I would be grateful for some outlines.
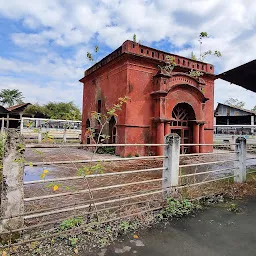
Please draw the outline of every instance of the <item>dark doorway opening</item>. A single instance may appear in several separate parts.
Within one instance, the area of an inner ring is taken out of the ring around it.
[[[194,110],[193,109],[189,104],[185,103],[178,103],[174,108],[172,112],[172,119],[170,124],[171,128],[171,133],[175,133],[179,135],[181,138],[181,144],[187,144],[193,143],[193,123],[190,121],[196,119]],[[181,153],[183,154],[190,153],[191,151],[191,147],[185,145],[181,145]]]

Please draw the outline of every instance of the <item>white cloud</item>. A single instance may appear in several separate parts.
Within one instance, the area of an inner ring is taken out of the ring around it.
[[[17,89],[17,84],[20,91],[22,91],[25,98],[27,102],[44,104],[50,101],[58,101],[58,102],[62,101],[66,102],[69,101],[73,101],[77,106],[81,107],[82,103],[82,85],[77,82],[71,86],[71,85],[67,86],[63,86],[63,83],[58,81],[47,82],[42,85],[39,84],[38,81],[34,81],[29,79],[24,79],[12,77],[3,77],[0,81],[0,88],[6,88],[6,84],[8,84],[8,88],[13,89]]]
[[[12,73],[19,74],[32,74],[52,80],[42,90],[49,93],[47,88],[54,89],[53,84],[58,84],[55,88],[75,88],[78,79],[83,76],[83,71],[88,65],[86,58],[86,52],[92,50],[96,38],[102,45],[106,45],[114,49],[127,39],[131,39],[133,34],[137,33],[137,38],[146,44],[166,39],[179,49],[179,54],[189,55],[192,50],[198,54],[198,45],[197,36],[199,32],[206,31],[212,36],[203,43],[203,51],[210,49],[222,51],[223,57],[219,59],[209,57],[206,61],[214,63],[216,72],[222,72],[256,58],[255,30],[256,26],[256,2],[252,0],[234,0],[230,1],[216,0],[182,0],[140,0],[78,0],[74,1],[46,0],[29,1],[25,0],[0,0],[0,14],[10,19],[21,22],[23,26],[34,31],[30,32],[19,31],[9,35],[12,41],[18,46],[30,53],[37,52],[34,62],[20,60],[18,56],[10,58],[0,57],[0,67],[1,73],[8,76]],[[246,101],[246,107],[250,108],[256,104],[255,95],[239,87],[217,80],[215,94],[216,101],[224,101],[229,97],[234,97]],[[67,57],[54,51],[52,46],[76,49],[73,57]],[[23,75],[22,85],[24,89],[34,85],[29,78],[27,83]],[[1,83],[0,86],[14,86],[15,80],[7,80],[5,84]],[[37,95],[42,99],[48,100],[47,96]],[[42,83],[36,87],[41,88]],[[77,97],[82,97],[80,92]]]

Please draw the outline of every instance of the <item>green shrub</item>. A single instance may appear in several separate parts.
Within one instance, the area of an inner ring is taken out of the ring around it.
[[[72,218],[65,220],[60,223],[60,229],[63,230],[67,230],[72,228],[77,227],[83,224],[83,222],[84,222],[82,217],[75,217],[77,218]]]
[[[114,147],[108,146],[110,147],[99,147],[96,152],[96,153],[101,154],[109,154],[114,155],[115,153],[115,147]]]
[[[166,208],[161,211],[159,215],[160,219],[167,218],[175,217],[177,218],[191,214],[193,211],[197,210],[202,207],[201,206],[190,201],[186,199],[180,200],[180,201],[173,198],[168,198],[167,200],[167,204]]]

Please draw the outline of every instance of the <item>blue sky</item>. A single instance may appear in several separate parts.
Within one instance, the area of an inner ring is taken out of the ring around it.
[[[137,34],[137,38],[142,44],[188,57],[193,50],[197,55],[199,49],[197,37],[201,31],[207,31],[210,36],[203,44],[203,50],[216,49],[222,52],[223,58],[209,57],[206,61],[214,64],[216,73],[222,72],[256,58],[256,0],[182,0],[114,0],[39,0],[35,1],[19,0],[0,0],[0,89],[7,88],[17,88],[23,92],[26,101],[44,103],[50,101],[73,101],[80,107],[82,102],[82,86],[78,81],[83,75],[84,70],[92,64],[86,59],[86,51],[92,51],[94,45],[100,45],[98,60],[118,47],[127,39],[132,39],[133,34]],[[256,94],[218,79],[215,83],[215,102],[225,102],[230,96],[246,102],[245,108],[251,109],[256,103]]]

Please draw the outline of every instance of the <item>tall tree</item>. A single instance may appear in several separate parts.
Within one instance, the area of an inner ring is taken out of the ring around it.
[[[44,105],[39,105],[38,103],[28,106],[24,112],[25,114],[34,115],[38,114],[42,114],[46,116],[51,119],[75,120],[81,120],[81,113],[78,107],[72,102],[58,102],[60,103],[54,102],[50,102]]]
[[[22,99],[24,98],[21,92],[17,89],[2,89],[0,93],[0,103],[8,107],[12,106],[16,104],[20,104],[23,103]]]
[[[30,105],[25,109],[24,114],[28,114],[34,116],[38,114],[46,115],[46,109],[45,107],[38,104],[38,103],[34,103],[36,104]]]
[[[226,104],[230,106],[241,108],[243,108],[245,104],[245,102],[241,101],[237,100],[239,99],[232,98],[230,98],[223,103]]]
[[[50,117],[48,118],[54,119],[73,120],[81,120],[81,113],[79,109],[73,102],[58,102],[60,103],[52,102],[47,103],[49,104],[44,105],[45,110],[45,114]]]
[[[256,104],[252,110],[253,111],[255,111],[256,113]]]

